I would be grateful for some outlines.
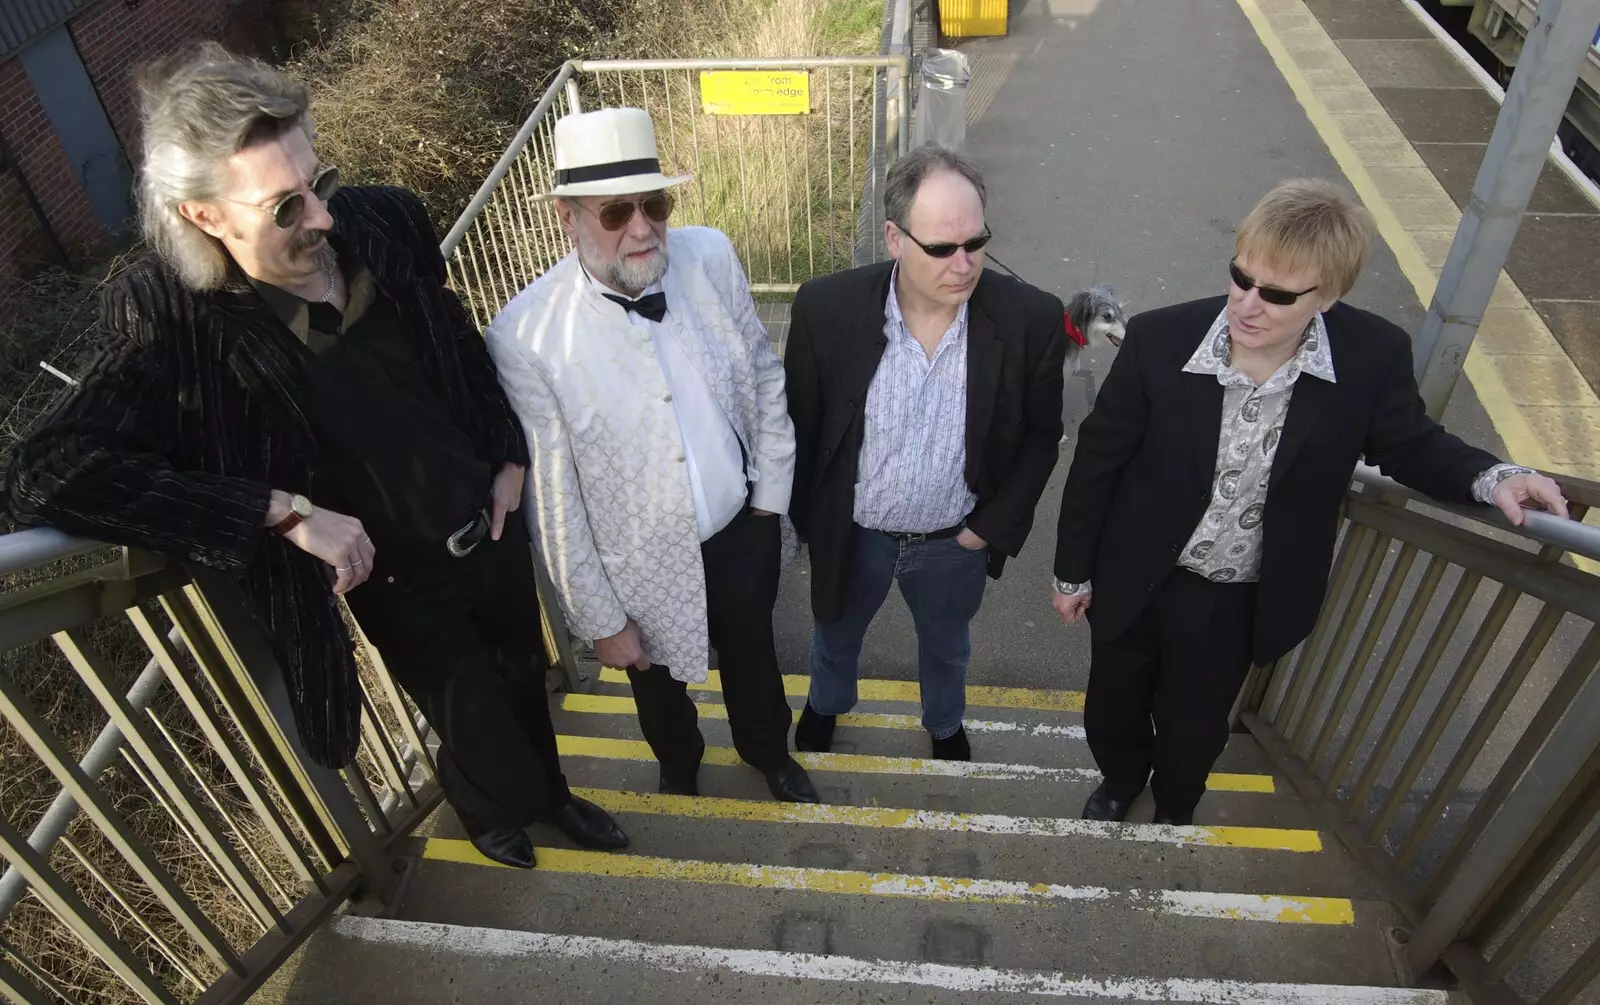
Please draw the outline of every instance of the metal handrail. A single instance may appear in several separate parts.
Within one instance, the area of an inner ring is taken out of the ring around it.
[[[1499,509],[1492,506],[1446,503],[1433,499],[1382,474],[1377,468],[1361,463],[1355,470],[1354,481],[1366,487],[1429,505],[1541,544],[1552,545],[1572,554],[1600,561],[1600,528],[1577,520],[1565,519],[1539,510],[1525,509],[1523,525],[1514,527]]]

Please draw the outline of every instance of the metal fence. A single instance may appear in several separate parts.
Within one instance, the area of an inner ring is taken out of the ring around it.
[[[553,125],[558,118],[573,111],[618,106],[642,107],[652,113],[665,172],[695,175],[680,191],[674,225],[710,225],[730,235],[756,293],[792,293],[805,279],[853,266],[863,193],[876,193],[886,159],[872,156],[875,134],[898,150],[910,131],[899,127],[909,87],[905,54],[799,59],[571,61],[562,68],[443,244],[452,285],[462,293],[479,324],[487,324],[505,303],[567,253],[569,246],[553,205],[537,199],[553,185]],[[809,110],[799,114],[725,115],[707,112],[702,74],[736,72],[793,74],[809,92]],[[894,91],[881,116],[874,111],[874,88],[888,86]]]
[[[1563,559],[1569,554],[1600,558],[1600,529],[1537,514],[1515,535],[1486,510],[1419,505],[1419,497],[1365,468],[1347,504],[1347,519],[1321,619],[1302,647],[1253,677],[1243,696],[1243,721],[1305,797],[1318,804],[1340,838],[1379,879],[1411,928],[1398,952],[1417,976],[1443,961],[1478,1002],[1570,1003],[1600,976],[1600,937],[1593,922],[1600,899],[1600,710],[1600,578]],[[1578,517],[1600,501],[1600,486],[1577,482],[1565,485]]]
[[[363,679],[362,745],[356,763],[339,773],[311,765],[299,746],[282,677],[264,636],[231,578],[206,571],[192,573],[162,557],[79,542],[46,529],[0,536],[0,784],[7,808],[0,816],[0,854],[9,867],[0,878],[0,999],[31,1005],[48,1001],[242,1002],[316,926],[353,895],[386,901],[401,880],[388,848],[433,810],[440,798],[427,745],[427,728],[369,652]]]

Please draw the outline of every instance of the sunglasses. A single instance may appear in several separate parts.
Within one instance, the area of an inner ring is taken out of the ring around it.
[[[1297,292],[1266,285],[1260,285],[1239,267],[1236,260],[1230,262],[1229,271],[1232,282],[1242,291],[1247,293],[1252,289],[1257,289],[1262,300],[1270,304],[1285,306],[1293,305],[1299,298],[1316,290],[1316,286]]]
[[[297,191],[286,196],[270,207],[234,200],[221,200],[256,209],[271,214],[278,229],[289,230],[299,223],[305,212],[304,191]],[[313,176],[308,186],[317,199],[326,204],[340,188],[340,178],[338,168],[330,165],[319,168]]]
[[[954,243],[944,242],[932,244],[925,244],[919,240],[906,229],[896,224],[897,228],[926,254],[931,257],[941,259],[951,257],[958,250],[963,250],[970,254],[974,254],[986,246],[991,240],[993,235],[987,227],[983,233],[962,243]]]
[[[625,228],[633,218],[636,208],[641,209],[648,219],[657,223],[664,223],[669,219],[675,204],[673,197],[667,192],[657,192],[649,195],[638,201],[616,202],[607,203],[597,212],[591,210],[606,231],[614,232]]]

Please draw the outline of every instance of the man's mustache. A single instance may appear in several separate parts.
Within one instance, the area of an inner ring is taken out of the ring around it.
[[[293,238],[291,244],[291,251],[297,254],[317,248],[324,244],[328,236],[328,232],[323,230],[302,231]]]

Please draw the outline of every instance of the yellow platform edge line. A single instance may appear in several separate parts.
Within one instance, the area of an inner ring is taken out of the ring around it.
[[[809,770],[871,774],[888,774],[1004,780],[1067,781],[1097,781],[1100,776],[1096,770],[1085,768],[1059,768],[989,762],[969,762],[842,753],[796,753],[795,759]],[[560,734],[557,738],[559,756],[638,761],[655,761],[654,755],[645,741]],[[1270,775],[1214,773],[1208,777],[1207,786],[1209,790],[1269,794],[1276,792],[1274,779]],[[743,763],[733,748],[707,747],[701,763],[719,766],[736,766]]]
[[[634,698],[620,695],[571,693],[562,696],[562,711],[584,714],[637,715],[637,707]],[[1024,724],[967,719],[966,725],[970,732],[1044,736],[1082,740],[1081,727],[1055,726],[1043,724]],[[881,713],[848,713],[838,717],[838,725],[847,727],[909,731],[921,731],[925,729],[919,717],[912,715]],[[702,700],[695,705],[699,715],[707,719],[726,720],[728,715],[726,705]]]
[[[718,862],[540,847],[535,850],[539,872],[631,879],[650,879],[749,889],[769,889],[940,902],[973,902],[1027,906],[1057,906],[1073,902],[1108,903],[1163,915],[1296,924],[1353,925],[1355,908],[1349,899],[1199,892],[1183,890],[1127,890],[1012,881]],[[467,840],[434,838],[426,841],[424,859],[493,867]]]
[[[1084,706],[1084,692],[973,685],[966,688],[966,699],[969,706],[1076,712],[1082,711]],[[867,701],[891,701],[917,703],[921,700],[917,682],[879,679],[861,679],[858,685],[858,698]],[[791,697],[803,697],[809,694],[810,678],[803,675],[784,675],[785,693]],[[706,682],[688,684],[689,691],[718,692],[722,690],[719,671],[711,670]],[[629,681],[624,670],[607,667],[601,669],[599,679],[602,683],[627,685]]]
[[[1421,250],[1380,191],[1364,161],[1344,135],[1331,111],[1322,101],[1256,0],[1236,0],[1312,124],[1358,195],[1371,212],[1380,232],[1424,308],[1431,304],[1437,282]],[[1528,420],[1514,400],[1493,360],[1475,339],[1463,363],[1463,371],[1511,459],[1544,471],[1559,471],[1563,465],[1555,464]],[[1600,562],[1574,554],[1573,561],[1584,571],[1600,574]],[[1580,465],[1585,468],[1600,467],[1600,446]],[[1600,404],[1591,393],[1587,406]]]
[[[1080,837],[1203,847],[1310,853],[1320,853],[1324,847],[1319,833],[1314,830],[1227,826],[1178,826],[1121,823],[1064,818],[1040,818],[894,808],[747,800],[703,796],[695,797],[577,787],[573,792],[614,814],[654,815],[739,822],[816,824],[891,830],[974,833],[1030,837]]]

